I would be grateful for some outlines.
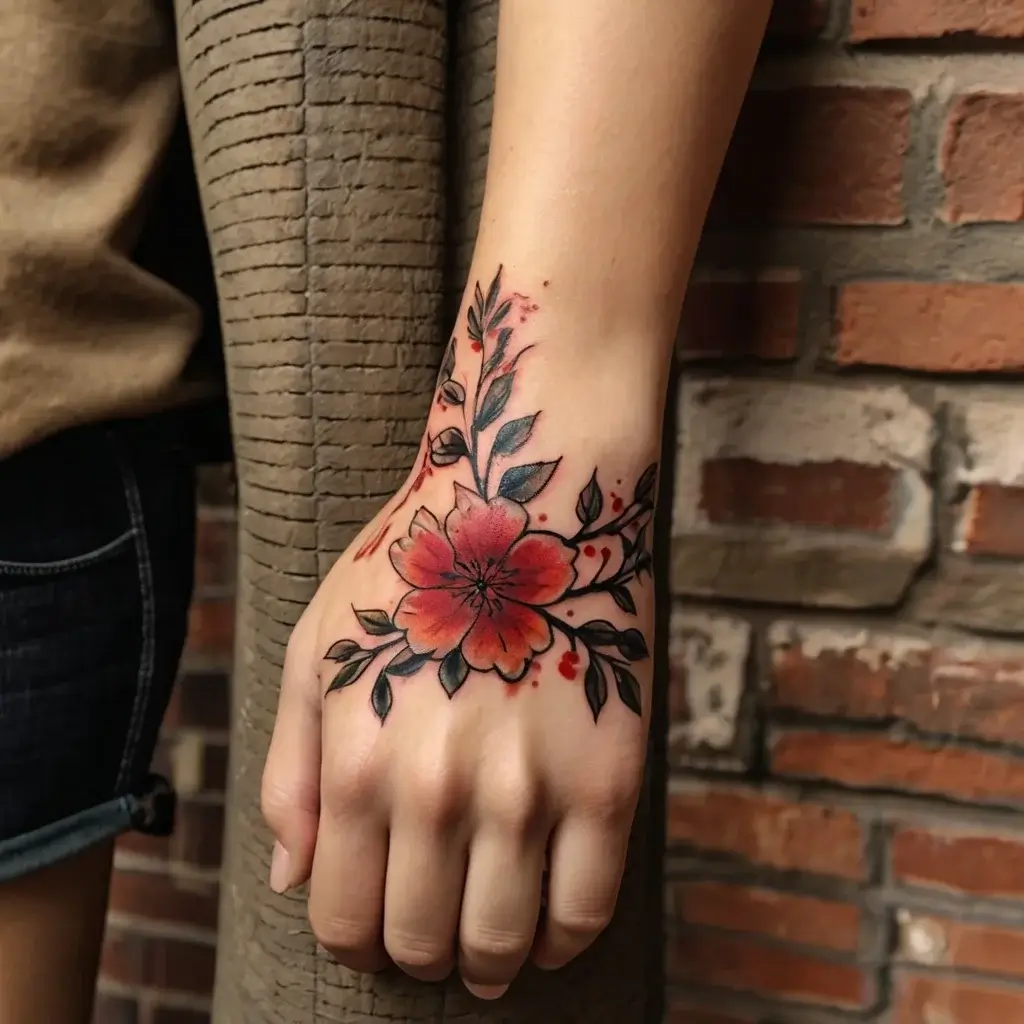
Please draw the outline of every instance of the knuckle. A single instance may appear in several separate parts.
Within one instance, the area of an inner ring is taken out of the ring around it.
[[[352,956],[362,956],[373,949],[377,941],[376,929],[372,923],[333,916],[320,916],[311,906],[310,911],[310,925],[317,941],[339,960]]]
[[[329,765],[325,765],[321,780],[321,799],[326,809],[333,812],[364,808],[376,800],[379,790],[379,771],[373,759],[367,756],[353,755],[335,758]]]
[[[485,961],[508,961],[524,958],[530,945],[530,937],[518,932],[481,925],[476,925],[465,929],[460,937],[460,946],[464,956],[474,962]]]
[[[407,781],[408,798],[420,819],[443,826],[453,823],[461,817],[465,806],[465,789],[459,782],[454,772],[448,768],[431,765],[412,772]]]
[[[602,905],[582,906],[554,908],[549,912],[551,924],[569,937],[579,939],[592,939],[604,931],[610,925],[614,912],[614,905]]]
[[[504,776],[487,780],[481,794],[481,801],[485,807],[487,817],[505,831],[522,834],[529,831],[537,822],[542,810],[537,795],[537,788],[525,773],[511,772]]]
[[[452,957],[451,946],[437,937],[425,936],[406,932],[388,933],[385,937],[385,947],[390,958],[398,965],[416,970],[427,970],[445,965]]]
[[[642,769],[631,770],[625,768],[590,779],[581,781],[577,786],[574,803],[579,810],[598,820],[617,825],[627,825],[632,819],[640,792]]]

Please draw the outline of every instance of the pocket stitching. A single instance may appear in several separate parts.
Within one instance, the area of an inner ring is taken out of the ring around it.
[[[91,565],[116,553],[136,536],[136,527],[133,525],[126,529],[121,535],[93,550],[84,554],[57,560],[41,562],[21,562],[9,560],[0,560],[0,575],[18,575],[39,576],[62,573]]]

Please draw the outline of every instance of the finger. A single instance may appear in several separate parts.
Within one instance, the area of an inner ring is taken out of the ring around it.
[[[515,977],[528,956],[538,925],[545,860],[544,838],[542,834],[494,829],[478,833],[471,846],[460,925],[460,972],[469,990],[481,998],[497,998]]]
[[[370,973],[383,969],[388,963],[382,939],[385,877],[388,858],[388,833],[382,822],[369,816],[336,816],[326,810],[321,819],[310,881],[309,918],[314,935],[337,961],[354,971]]]
[[[390,958],[410,976],[425,981],[438,981],[448,976],[453,968],[456,938],[466,870],[467,855],[463,835],[421,820],[407,818],[404,822],[397,823],[392,834],[387,868],[384,917],[384,944]]]
[[[614,912],[624,866],[629,834],[628,827],[615,827],[610,821],[593,818],[576,817],[564,820],[552,835],[545,918],[531,957],[541,967],[551,969],[563,966],[587,949],[607,926]]]
[[[276,719],[261,786],[261,811],[276,840],[271,867],[270,885],[278,893],[300,884],[309,877],[316,840],[320,807],[321,736],[321,701],[314,659],[315,655],[304,642],[301,622],[288,645]]]

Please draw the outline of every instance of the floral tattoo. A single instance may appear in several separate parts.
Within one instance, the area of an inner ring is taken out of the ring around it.
[[[567,644],[557,670],[570,681],[583,672],[583,692],[596,723],[613,684],[624,707],[641,716],[641,691],[630,665],[650,657],[643,631],[599,618],[575,625],[575,600],[602,593],[627,617],[638,614],[631,588],[650,576],[652,557],[647,539],[655,503],[657,464],[651,463],[636,481],[631,500],[603,488],[596,469],[575,503],[578,531],[567,537],[535,525],[527,507],[547,488],[562,461],[520,461],[517,457],[530,443],[540,412],[508,420],[505,411],[515,386],[520,361],[534,346],[515,347],[514,310],[522,323],[537,307],[519,293],[504,293],[500,266],[485,295],[478,283],[466,319],[466,357],[453,335],[444,357],[434,400],[445,414],[452,410],[460,422],[428,435],[422,464],[387,520],[354,556],[367,557],[384,543],[396,515],[432,472],[466,463],[473,482],[467,486],[455,480],[453,506],[442,522],[424,506],[414,513],[405,536],[390,543],[392,568],[409,588],[393,610],[353,610],[369,641],[337,640],[323,656],[339,666],[327,693],[352,685],[374,665],[380,665],[370,696],[371,708],[383,723],[393,704],[393,682],[432,664],[449,699],[465,684],[471,672],[495,675],[511,687],[523,684],[530,670],[561,634]],[[599,566],[581,582],[577,564],[580,557]],[[479,359],[479,366],[456,380],[456,370]]]

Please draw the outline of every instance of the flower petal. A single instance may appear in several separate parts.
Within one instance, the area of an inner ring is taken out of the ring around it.
[[[418,654],[432,654],[437,658],[442,658],[456,648],[473,625],[478,612],[470,604],[467,592],[451,589],[436,588],[410,591],[400,602],[393,617],[395,625],[406,632],[406,639],[411,650]]]
[[[520,503],[497,497],[488,502],[466,487],[455,483],[455,507],[445,518],[445,532],[455,551],[456,562],[462,566],[481,568],[501,562],[512,545],[524,532],[528,519],[527,511]]]
[[[495,587],[502,596],[529,605],[540,606],[555,603],[573,586],[577,576],[574,563],[578,551],[555,533],[538,531],[526,533],[509,550],[502,564],[502,582]]]
[[[423,588],[450,586],[459,579],[454,567],[455,554],[436,517],[426,507],[421,507],[416,513],[410,524],[407,537],[395,541],[390,548],[391,563],[402,579],[414,587]]]
[[[462,643],[462,655],[471,668],[481,671],[497,671],[506,681],[517,681],[523,677],[534,654],[547,650],[553,642],[551,627],[546,619],[533,609],[513,601],[497,601],[484,608]]]

